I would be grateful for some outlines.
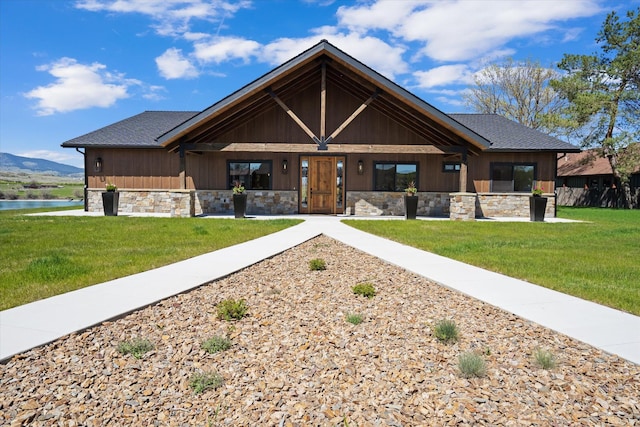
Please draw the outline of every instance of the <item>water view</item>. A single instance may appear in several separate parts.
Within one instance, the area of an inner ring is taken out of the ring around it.
[[[75,200],[71,201],[67,200],[0,200],[0,211],[5,210],[24,209],[28,209],[48,207],[65,207],[76,206],[80,208],[83,207],[83,200]]]

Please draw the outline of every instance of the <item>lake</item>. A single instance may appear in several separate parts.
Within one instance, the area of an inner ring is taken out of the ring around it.
[[[82,199],[78,201],[60,200],[0,200],[0,211],[4,210],[27,209],[49,207],[63,207],[76,206],[80,208],[84,206]]]

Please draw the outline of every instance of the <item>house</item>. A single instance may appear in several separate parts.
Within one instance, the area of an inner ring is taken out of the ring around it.
[[[200,112],[148,111],[63,143],[63,147],[84,149],[88,211],[102,210],[101,194],[107,181],[119,186],[121,212],[167,212],[174,216],[232,213],[231,188],[237,180],[248,189],[248,214],[320,214],[403,215],[403,191],[413,180],[419,191],[418,215],[471,219],[477,216],[528,216],[528,199],[533,186],[541,186],[549,198],[547,215],[554,216],[555,198],[556,160],[558,153],[577,152],[578,148],[494,114],[445,114],[324,40]]]
[[[620,205],[620,195],[616,188],[615,182],[611,166],[608,159],[599,155],[595,148],[577,153],[564,153],[558,155],[557,164],[557,182],[556,180],[558,204],[565,206],[588,206],[611,207]],[[631,194],[633,205],[637,206],[640,193],[640,164],[630,178]],[[640,144],[631,144],[630,149],[636,150],[640,149]]]

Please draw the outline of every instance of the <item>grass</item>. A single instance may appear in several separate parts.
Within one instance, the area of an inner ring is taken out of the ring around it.
[[[228,299],[221,301],[216,307],[218,319],[229,321],[240,320],[247,314],[248,308],[246,305],[245,300],[242,299],[238,300]]]
[[[375,288],[373,284],[368,282],[363,282],[365,283],[360,283],[352,287],[352,290],[354,294],[359,295],[366,297],[370,299],[374,297],[376,294]]]
[[[556,366],[557,362],[555,355],[551,351],[539,348],[538,348],[533,352],[533,357],[538,366],[546,370],[552,369]]]
[[[53,209],[0,211],[0,311],[41,299],[155,268],[263,236],[297,224],[298,220],[238,221],[231,219],[99,217],[80,217],[24,216],[25,212],[48,211]]]
[[[309,262],[309,269],[312,271],[321,271],[326,270],[326,263],[323,259],[315,258],[316,259],[311,259]]]
[[[346,321],[354,325],[358,325],[362,323],[363,321],[363,316],[360,314],[355,313],[351,313],[346,315]]]
[[[458,366],[461,373],[463,377],[467,378],[478,377],[483,377],[486,373],[486,364],[483,358],[479,355],[473,352],[466,352],[459,355],[458,362]]]
[[[621,210],[590,208],[573,208],[559,207],[558,217],[587,221],[580,223],[535,223],[529,222],[509,223],[487,222],[419,221],[381,221],[349,220],[344,222],[358,229],[447,257],[510,276],[635,314],[640,316],[640,263],[636,262],[640,256],[640,210]]]
[[[211,354],[227,350],[231,347],[232,344],[230,339],[226,337],[220,336],[215,336],[206,340],[202,343],[201,348],[205,350],[206,352]]]
[[[458,340],[459,334],[458,328],[456,324],[453,320],[444,319],[439,321],[435,324],[433,328],[435,337],[443,342],[454,342]]]
[[[0,180],[0,193],[4,194],[8,200],[10,195],[14,195],[20,199],[77,199],[83,197],[84,193],[84,184],[80,182],[78,183],[66,183],[54,184],[54,187],[38,188],[25,188],[25,185],[29,185],[32,181],[23,182],[19,182]],[[38,179],[32,180],[42,184]]]
[[[140,359],[146,353],[154,349],[154,345],[149,340],[140,338],[135,338],[130,341],[121,342],[118,346],[118,351],[125,355],[129,354],[133,355],[136,359]]]
[[[195,394],[199,394],[209,389],[217,389],[222,385],[224,381],[222,377],[218,374],[214,372],[203,372],[194,374],[190,377],[189,384],[193,390]]]

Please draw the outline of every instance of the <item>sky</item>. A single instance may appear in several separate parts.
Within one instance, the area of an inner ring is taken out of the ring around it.
[[[460,95],[473,83],[473,76],[489,64],[508,58],[537,61],[545,67],[555,67],[565,54],[592,54],[598,50],[595,39],[607,14],[615,10],[621,15],[640,6],[640,0],[383,0],[373,1],[297,0],[0,0],[0,152],[50,160],[81,167],[84,157],[73,149],[61,149],[61,143],[147,110],[203,110],[324,39],[446,113],[469,112]]]

